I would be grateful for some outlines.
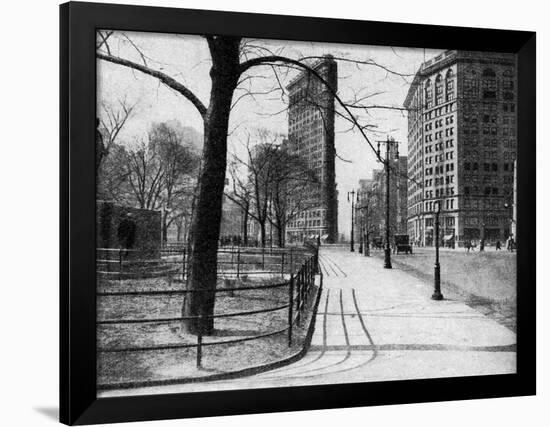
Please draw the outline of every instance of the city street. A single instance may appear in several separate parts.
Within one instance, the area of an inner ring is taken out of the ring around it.
[[[464,248],[453,249],[445,248],[440,248],[441,277],[444,296],[464,301],[470,306],[490,316],[514,331],[516,330],[516,252],[510,252],[505,250],[495,251],[494,247],[487,247],[484,252],[474,251],[467,252]],[[395,267],[407,272],[424,281],[431,282],[433,278],[435,251],[434,247],[414,247],[414,255],[392,255],[392,261]],[[374,250],[373,255],[383,257],[383,252]]]
[[[351,255],[347,246],[322,246],[320,254],[320,261],[324,282],[311,346],[305,358],[291,365],[245,378],[211,382],[105,392],[101,396],[199,391],[340,383],[514,373],[516,364],[516,336],[514,332],[459,300],[450,298],[442,301],[431,301],[432,284],[403,270],[395,262],[393,270],[384,269],[379,257],[364,257],[357,253]]]

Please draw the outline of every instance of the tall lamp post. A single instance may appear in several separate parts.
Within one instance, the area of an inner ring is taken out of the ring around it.
[[[362,254],[363,252],[364,247],[363,236],[363,226],[364,228],[363,221],[363,213],[361,209],[357,207],[355,208],[358,209],[359,213],[359,253]],[[357,202],[359,202],[359,195],[358,193],[358,198]]]
[[[377,155],[378,159],[381,159],[380,154],[380,144],[386,144],[386,151],[385,160],[383,161],[386,174],[386,214],[385,235],[384,264],[384,268],[391,269],[392,267],[391,260],[390,237],[390,150],[391,146],[395,146],[395,157],[397,161],[399,159],[398,146],[398,142],[388,136],[386,141],[378,141],[378,148]]]
[[[369,210],[368,200],[365,205],[357,207],[361,214],[361,240],[360,253],[363,253],[366,256],[370,256],[369,239],[369,224],[368,220]],[[362,252],[361,251],[362,248]]]
[[[439,251],[439,217],[441,210],[441,202],[440,200],[436,202],[437,205],[435,213],[435,228],[434,232],[435,236],[435,255],[434,278],[434,292],[431,298],[434,300],[442,300],[443,296],[441,292],[440,272]]]
[[[351,195],[351,232],[350,247],[350,251],[353,252],[355,251],[354,246],[354,220],[355,200],[355,194],[356,194],[355,190],[350,191],[352,192],[348,192],[347,196],[348,198],[348,202],[350,202],[350,193]]]

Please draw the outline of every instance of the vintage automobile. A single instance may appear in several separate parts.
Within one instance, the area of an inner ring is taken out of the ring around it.
[[[394,235],[394,252],[398,254],[403,251],[406,254],[412,254],[412,247],[409,240],[409,236],[406,234],[398,234]]]

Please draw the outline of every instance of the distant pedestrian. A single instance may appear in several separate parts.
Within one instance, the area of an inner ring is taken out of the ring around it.
[[[513,239],[511,235],[507,238],[506,243],[506,248],[508,251],[512,251],[513,249],[512,247],[513,243]]]
[[[472,242],[470,240],[466,240],[465,243],[465,247],[468,253],[469,251],[470,253],[470,251],[472,247]]]
[[[497,240],[495,246],[495,250],[501,250],[501,244],[500,240]]]
[[[516,244],[515,245],[515,241],[513,237],[510,237],[510,245],[509,243],[510,248],[510,252],[513,252],[515,248]]]
[[[133,247],[135,242],[136,228],[136,224],[131,213],[127,213],[124,219],[119,223],[117,231],[120,249],[125,249],[124,256],[127,257],[129,249]]]

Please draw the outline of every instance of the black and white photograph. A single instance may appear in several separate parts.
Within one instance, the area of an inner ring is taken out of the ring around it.
[[[3,4],[2,122],[3,126],[2,204],[2,425],[39,427],[50,425],[122,425],[212,427],[349,427],[353,426],[462,427],[544,425],[549,402],[548,277],[546,266],[550,229],[545,223],[550,201],[545,192],[550,181],[548,131],[548,49],[550,34],[543,3],[420,0],[384,2],[335,2],[224,0],[29,0]]]
[[[515,54],[490,52],[270,40],[228,36],[169,34],[99,29],[96,34],[97,83],[96,162],[97,396],[106,397],[508,374],[516,373],[516,319],[517,183],[517,62]]]

